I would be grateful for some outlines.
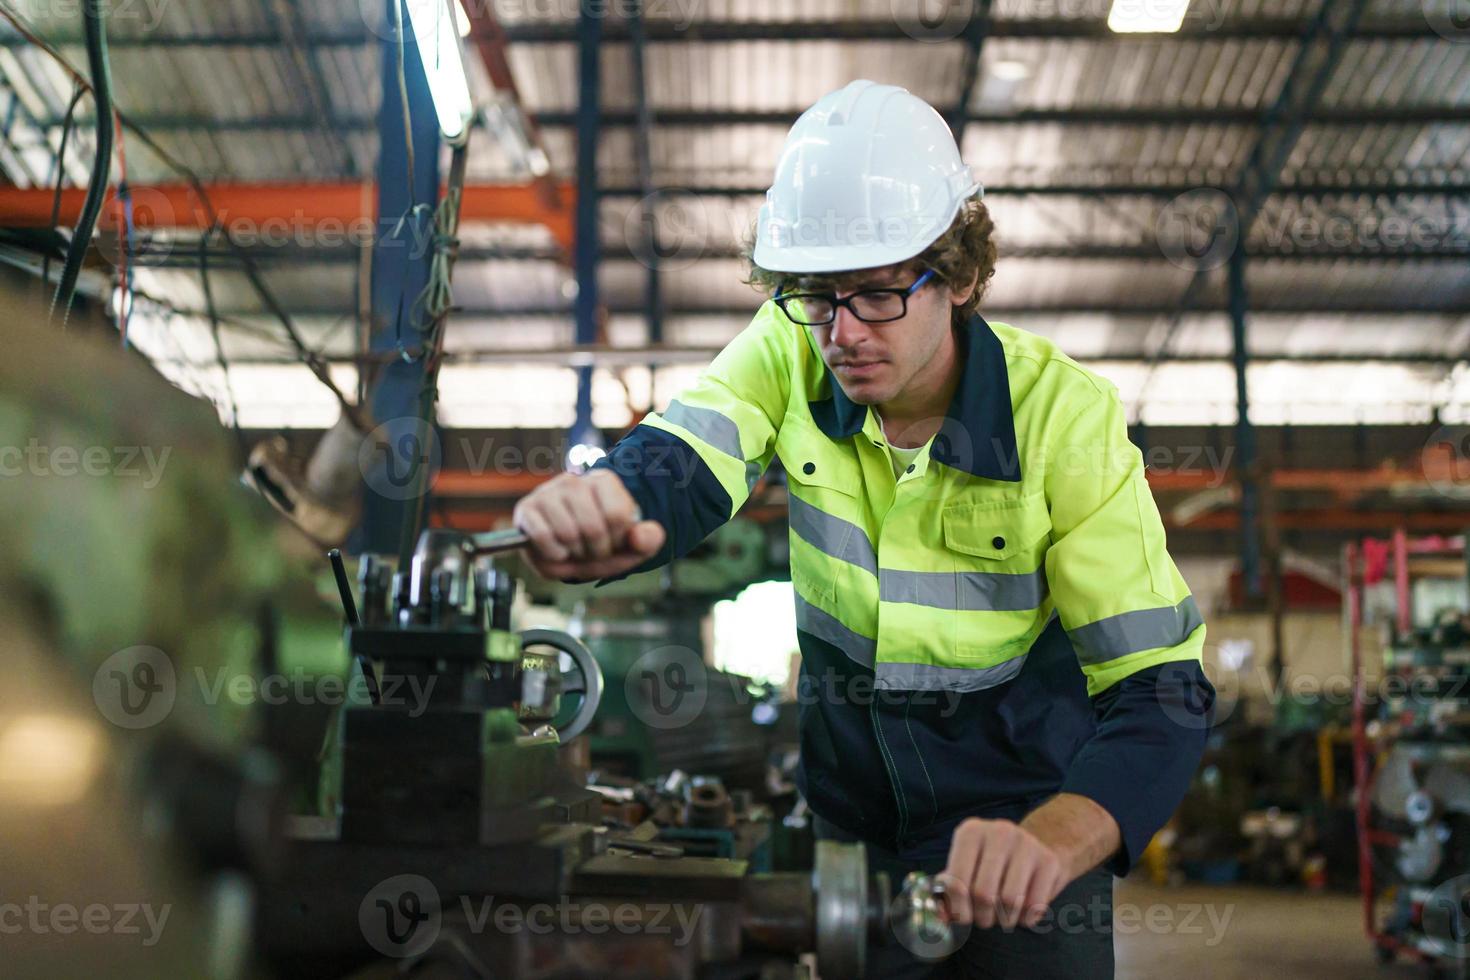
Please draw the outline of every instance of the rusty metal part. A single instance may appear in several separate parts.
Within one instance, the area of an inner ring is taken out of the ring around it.
[[[743,882],[742,927],[748,938],[761,948],[773,950],[812,949],[816,944],[815,901],[812,877],[808,876],[779,873],[748,876]]]
[[[688,788],[683,814],[683,822],[688,827],[704,829],[726,828],[732,825],[734,818],[734,810],[732,800],[722,783],[717,780],[696,779]]]

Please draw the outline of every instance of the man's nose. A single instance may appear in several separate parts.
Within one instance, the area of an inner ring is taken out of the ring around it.
[[[839,306],[836,311],[836,315],[831,327],[831,339],[834,345],[843,348],[855,347],[867,336],[868,325],[853,314],[847,306]]]

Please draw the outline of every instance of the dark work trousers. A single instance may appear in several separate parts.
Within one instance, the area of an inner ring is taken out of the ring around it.
[[[1115,974],[1112,937],[1113,874],[1100,867],[1071,882],[1053,901],[1050,912],[1032,929],[972,928],[964,945],[945,961],[935,965],[918,960],[890,934],[887,945],[868,947],[866,977],[875,980],[1083,980],[1111,980]],[[944,856],[921,862],[908,861],[887,850],[864,843],[870,873],[887,872],[895,896],[908,872],[917,870],[932,874],[944,870]],[[817,816],[814,825],[818,838],[854,842],[858,839]]]

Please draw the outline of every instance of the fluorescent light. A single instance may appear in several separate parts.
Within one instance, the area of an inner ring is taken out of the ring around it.
[[[459,35],[447,0],[405,0],[411,25],[425,70],[442,133],[447,140],[456,141],[463,135],[473,112],[473,107],[463,60]]]
[[[1115,32],[1150,32],[1171,33],[1180,30],[1190,0],[1114,0],[1108,19],[1108,27]]]
[[[1030,71],[1029,66],[1022,62],[1010,60],[996,62],[991,68],[990,73],[993,77],[1005,81],[1020,81],[1029,77]]]

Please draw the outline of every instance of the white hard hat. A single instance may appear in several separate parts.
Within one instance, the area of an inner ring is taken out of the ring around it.
[[[790,131],[759,217],[753,258],[756,265],[773,272],[826,273],[878,267],[906,260],[922,252],[947,230],[965,201],[982,189],[963,161],[947,123],[932,106],[900,87],[859,80],[821,98],[798,118]]]

